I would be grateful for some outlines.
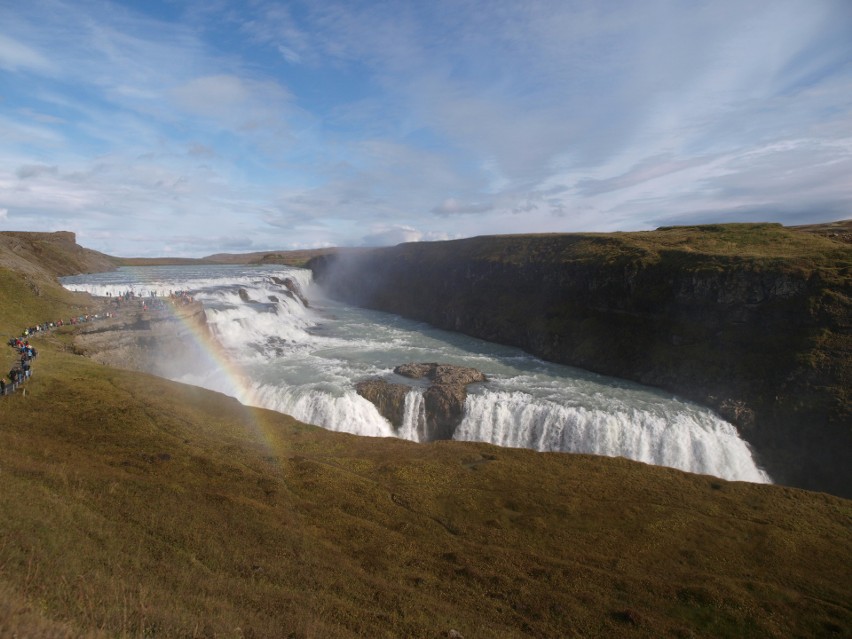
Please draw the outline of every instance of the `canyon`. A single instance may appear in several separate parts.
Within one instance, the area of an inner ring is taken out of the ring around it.
[[[779,483],[852,496],[852,469],[847,462],[852,443],[852,413],[848,396],[852,342],[850,337],[852,252],[847,224],[839,223],[832,234],[823,227],[799,231],[776,224],[744,224],[677,227],[644,233],[495,236],[443,242],[415,243],[317,257],[308,263],[316,280],[335,297],[356,305],[393,313],[494,342],[516,346],[545,359],[662,388],[712,408],[735,425],[757,453],[758,460]]]

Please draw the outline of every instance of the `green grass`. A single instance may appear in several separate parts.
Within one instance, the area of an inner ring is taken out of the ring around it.
[[[97,305],[88,295],[73,293],[62,288],[57,282],[19,273],[0,267],[0,335],[11,336],[20,334],[23,328],[39,323],[68,319],[73,316],[95,311]]]

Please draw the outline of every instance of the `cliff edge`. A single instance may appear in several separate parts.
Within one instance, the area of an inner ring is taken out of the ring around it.
[[[518,346],[542,358],[666,389],[714,408],[738,427],[772,477],[781,483],[852,497],[852,471],[846,458],[852,446],[852,411],[847,390],[852,386],[852,321],[852,247],[847,242],[849,223],[836,223],[833,232],[787,228],[777,224],[738,224],[664,228],[651,232],[600,234],[565,234],[481,237],[455,241],[405,244],[358,253],[319,257],[308,263],[316,278],[333,296],[358,305],[394,313],[495,342]]]
[[[76,235],[72,232],[62,231],[50,233],[1,231],[0,236],[0,266],[14,271],[44,275],[52,278],[77,274],[107,271],[115,269],[121,261],[117,258],[89,249],[84,248],[76,243]]]

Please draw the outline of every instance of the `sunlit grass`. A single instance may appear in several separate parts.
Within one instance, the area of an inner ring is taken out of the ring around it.
[[[467,636],[614,636],[626,630],[637,636],[816,636],[851,623],[847,559],[852,551],[850,502],[824,495],[771,486],[732,483],[624,460],[501,449],[487,445],[447,442],[425,445],[331,433],[268,411],[250,409],[266,436],[246,426],[243,407],[228,397],[143,375],[106,368],[47,346],[25,397],[19,394],[0,403],[0,585],[31,611],[16,630],[24,637],[31,624],[74,628],[76,636],[99,629],[107,636],[433,636],[454,627]]]
[[[453,628],[466,637],[788,637],[847,636],[852,625],[852,580],[850,576],[852,501],[782,487],[731,482],[625,460],[500,448],[483,444],[448,442],[421,445],[399,440],[364,438],[325,431],[273,412],[248,408],[225,396],[141,374],[112,369],[72,354],[65,329],[34,338],[40,354],[26,392],[0,399],[0,637],[440,637]],[[0,269],[0,329],[10,332],[32,322],[75,313],[82,303],[47,281],[35,281],[39,295],[18,274]]]

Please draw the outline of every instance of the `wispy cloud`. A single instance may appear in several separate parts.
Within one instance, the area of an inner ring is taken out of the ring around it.
[[[53,72],[55,68],[50,59],[36,50],[10,37],[0,34],[0,69],[12,72],[27,70],[49,73]]]

